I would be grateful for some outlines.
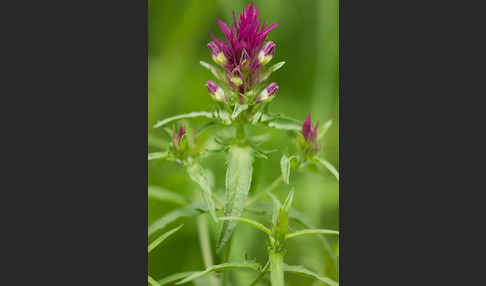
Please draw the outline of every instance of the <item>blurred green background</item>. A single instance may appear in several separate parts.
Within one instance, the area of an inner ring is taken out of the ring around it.
[[[272,112],[286,114],[302,121],[311,112],[314,123],[317,119],[322,123],[332,118],[333,124],[323,141],[322,156],[339,169],[339,105],[339,73],[338,0],[308,0],[290,1],[267,0],[252,2],[259,8],[261,22],[271,23],[278,21],[278,26],[266,37],[277,44],[275,55],[270,64],[282,61],[287,62],[282,68],[273,74],[269,82],[274,80],[281,87],[270,108]],[[212,109],[214,105],[204,85],[208,79],[213,79],[212,74],[198,64],[200,60],[212,63],[207,44],[210,40],[209,31],[219,38],[223,38],[216,22],[217,17],[230,24],[233,10],[238,15],[249,1],[163,0],[148,0],[148,100],[149,152],[161,150],[168,144],[160,129],[151,128],[158,120],[178,114]],[[339,229],[339,201],[338,182],[329,173],[305,171],[291,175],[291,182],[295,187],[294,207],[305,214],[313,224],[320,228]],[[184,223],[184,227],[149,255],[149,274],[156,279],[178,272],[204,269],[199,243],[195,218],[183,218],[170,225],[166,229]],[[289,250],[285,259],[286,264],[300,264],[318,273],[337,279],[324,249],[316,237],[305,237],[289,241]],[[175,163],[154,160],[149,162],[148,184],[175,191],[189,198],[198,198],[198,188],[188,177],[182,168]],[[269,160],[255,159],[254,185],[249,196],[261,191],[280,175],[279,163],[282,152],[293,150],[292,143],[286,133],[268,130],[272,136],[264,147],[281,151],[272,153]],[[263,264],[266,262],[264,236],[249,226],[238,223],[234,236],[230,259],[240,261],[246,256]],[[224,155],[206,158],[203,164],[214,172],[217,192],[221,197],[224,189]],[[172,204],[149,200],[148,213],[149,224],[178,206]],[[322,285],[310,279],[288,274],[286,278],[287,285]],[[231,273],[239,285],[248,285],[255,274],[243,271],[235,271]],[[289,186],[281,186],[274,192],[283,201],[289,190]],[[195,129],[208,119],[196,119],[183,122]],[[215,228],[211,224],[213,249],[216,241]],[[337,238],[330,238],[331,245],[337,251]],[[259,217],[253,217],[268,226],[269,222]],[[195,283],[204,286],[204,278]],[[149,242],[155,238],[151,236]]]

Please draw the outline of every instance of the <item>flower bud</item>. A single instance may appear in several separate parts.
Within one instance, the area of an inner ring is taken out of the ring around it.
[[[268,86],[264,88],[257,98],[254,100],[258,103],[266,101],[271,101],[278,91],[279,87],[278,86],[275,82],[273,82],[268,85]]]
[[[226,98],[223,89],[217,85],[214,81],[210,80],[204,85],[208,88],[208,89],[213,99],[217,101],[226,101]]]
[[[318,125],[318,121],[316,124],[314,128],[312,128],[311,121],[311,115],[309,114],[303,123],[301,132],[307,142],[314,142],[317,134]]]
[[[183,136],[186,132],[183,126],[181,125],[178,132],[176,130],[174,133],[172,138],[173,140],[174,149],[179,150],[181,143],[182,138]]]
[[[212,40],[209,44],[208,42],[208,46],[210,49],[210,53],[211,51],[213,61],[222,66],[226,64],[227,60],[223,52],[217,44],[213,41]]]
[[[269,41],[264,44],[259,53],[258,56],[259,63],[262,65],[266,65],[273,57],[275,50],[275,44],[273,41]]]

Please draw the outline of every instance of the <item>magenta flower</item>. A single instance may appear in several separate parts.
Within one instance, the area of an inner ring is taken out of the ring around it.
[[[181,141],[183,136],[186,132],[183,126],[181,125],[180,125],[178,133],[176,130],[174,133],[172,138],[173,140],[173,144],[175,149],[178,150],[180,146]]]
[[[277,26],[277,23],[267,26],[265,22],[261,26],[258,18],[258,10],[251,4],[246,6],[238,21],[233,12],[233,22],[231,30],[227,24],[217,18],[219,27],[225,36],[225,41],[221,41],[210,34],[213,40],[208,45],[214,61],[223,67],[225,71],[227,84],[232,89],[244,93],[260,82],[261,66],[269,62],[274,53],[275,45],[272,41],[264,44],[267,34]]]
[[[316,138],[318,126],[319,122],[316,122],[315,126],[316,127],[312,128],[311,121],[311,115],[309,114],[303,123],[301,132],[307,142],[314,142]]]

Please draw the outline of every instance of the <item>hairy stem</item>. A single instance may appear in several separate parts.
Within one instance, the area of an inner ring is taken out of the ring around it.
[[[271,273],[270,274],[271,282],[272,286],[284,286],[284,280],[283,259],[283,255],[281,252],[277,252],[273,250],[269,252],[270,268]]]
[[[271,192],[283,182],[283,178],[281,175],[276,179],[274,181],[271,185],[267,187],[265,191],[263,191],[256,195],[254,197],[247,201],[245,207],[248,207],[254,203],[267,194],[267,192]]]
[[[213,265],[212,248],[211,250],[210,238],[207,223],[205,216],[202,215],[197,217],[198,232],[200,240],[200,245],[204,263],[206,270]],[[214,275],[210,272],[209,277],[210,285],[215,286],[219,286],[219,282]]]

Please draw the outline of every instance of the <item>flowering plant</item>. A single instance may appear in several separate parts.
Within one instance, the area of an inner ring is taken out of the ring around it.
[[[165,226],[180,216],[195,216],[208,212],[220,228],[215,250],[223,262],[214,266],[212,248],[207,237],[202,247],[206,267],[204,271],[177,273],[158,281],[149,276],[149,282],[154,285],[175,282],[182,284],[209,274],[211,285],[218,286],[222,281],[211,272],[243,268],[250,269],[258,272],[252,285],[257,285],[268,273],[273,286],[284,285],[284,271],[311,277],[330,285],[339,285],[329,277],[321,276],[301,266],[291,266],[284,263],[288,239],[305,235],[339,235],[338,230],[318,229],[305,222],[292,207],[295,188],[291,188],[283,205],[271,192],[281,183],[290,184],[290,175],[292,170],[300,170],[310,165],[321,165],[322,169],[330,172],[339,180],[338,171],[328,162],[318,155],[323,147],[320,142],[332,122],[328,121],[320,128],[318,121],[313,127],[310,113],[304,122],[279,114],[269,112],[269,105],[278,94],[279,86],[274,82],[266,83],[272,74],[283,66],[285,62],[268,65],[274,57],[277,46],[273,41],[267,40],[268,35],[278,24],[260,24],[257,10],[252,3],[246,6],[239,18],[233,13],[233,21],[231,28],[221,20],[217,20],[218,25],[225,38],[220,40],[210,33],[211,40],[208,44],[210,55],[216,65],[200,62],[214,75],[214,80],[209,80],[204,84],[218,108],[211,111],[201,111],[178,115],[157,122],[153,128],[162,128],[172,139],[171,144],[166,152],[149,153],[149,160],[164,159],[179,163],[187,172],[191,180],[199,185],[203,201],[188,205],[183,197],[179,199],[186,205],[175,213],[164,215],[149,227],[149,236],[165,228]],[[281,175],[265,190],[248,199],[252,178],[254,157],[267,158],[271,152],[260,149],[259,145],[266,139],[251,134],[250,126],[258,126],[275,129],[291,133],[296,142],[297,150],[294,154],[283,154],[280,161]],[[227,261],[224,254],[229,244],[237,222],[246,223],[265,233],[267,237],[267,245],[268,259],[266,264],[260,264],[254,261]],[[218,197],[213,191],[212,172],[201,165],[201,161],[214,152],[223,152],[226,156],[226,177],[224,198]],[[273,218],[270,228],[243,216],[243,211],[251,211],[251,206],[266,196],[272,199],[273,205],[270,212]],[[212,141],[220,147],[217,149],[204,149],[197,137],[212,126],[228,131],[225,136],[214,136]],[[166,127],[171,123],[197,117],[205,117],[211,120],[196,131],[187,130],[183,125],[172,129]],[[179,230],[182,225],[161,235],[149,245],[149,251],[159,245],[165,239]],[[198,224],[202,236],[208,236],[206,222],[199,215]],[[293,231],[289,223],[291,219],[299,222],[306,228],[298,231]],[[324,236],[321,240],[328,251],[330,246]],[[334,253],[327,251],[329,255],[337,266]]]

